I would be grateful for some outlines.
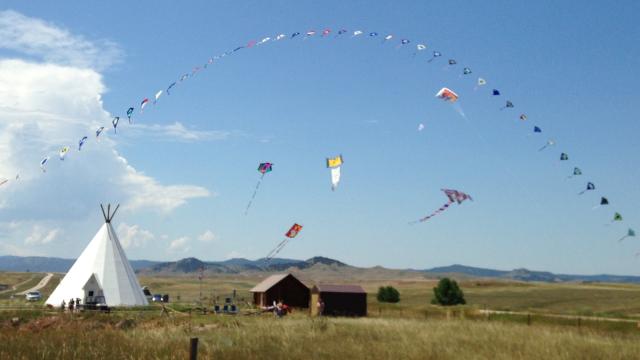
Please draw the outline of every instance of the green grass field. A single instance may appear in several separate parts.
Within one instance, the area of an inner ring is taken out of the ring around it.
[[[201,288],[204,306],[221,301],[235,290],[242,309],[248,310],[251,298],[249,291],[263,276],[224,276],[206,277],[201,284],[196,277],[140,277],[141,284],[149,286],[153,293],[169,294],[172,301],[170,315],[162,315],[159,306],[114,311],[110,314],[67,314],[44,309],[43,304],[28,304],[22,299],[0,299],[0,358],[22,359],[43,358],[104,358],[123,359],[158,358],[187,359],[190,337],[199,337],[201,358],[230,359],[260,359],[264,358],[319,359],[461,359],[638,359],[640,352],[640,286],[609,284],[557,284],[467,280],[460,282],[469,304],[452,308],[429,305],[435,281],[424,279],[389,281],[368,280],[360,282],[369,293],[369,316],[365,318],[311,318],[301,309],[280,320],[269,314],[246,316],[203,314],[195,309],[199,307]],[[390,284],[400,290],[401,302],[397,304],[379,304],[374,297],[377,287]],[[0,273],[0,282],[6,284],[37,283],[45,274]],[[482,309],[507,310],[529,314],[482,314]],[[42,291],[45,299],[60,280],[59,274]],[[617,321],[592,319],[591,316],[623,320]],[[565,318],[549,316],[551,314],[571,316]]]

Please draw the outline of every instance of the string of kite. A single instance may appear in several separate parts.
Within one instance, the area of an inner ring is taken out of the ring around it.
[[[172,81],[164,88],[156,90],[152,97],[141,97],[138,108],[141,117],[149,103],[155,105],[162,99],[165,93],[168,97],[184,82],[188,80],[201,71],[205,70],[210,66],[244,49],[252,49],[264,46],[271,43],[300,38],[305,41],[314,37],[339,39],[340,38],[367,38],[378,38],[379,33],[375,31],[354,30],[340,29],[334,32],[330,27],[321,31],[311,30],[304,32],[294,32],[289,35],[282,33],[275,35],[263,37],[259,40],[252,40],[244,44],[209,58],[203,64],[193,67],[191,71],[183,73],[177,80]],[[395,43],[395,49],[406,47],[412,47],[411,56],[417,59],[423,58],[427,64],[437,61],[444,54],[437,50],[430,51],[430,55],[423,55],[429,47],[427,43],[421,41],[414,44],[409,38],[398,37],[394,34],[387,34],[382,37],[382,44]],[[451,104],[456,102],[461,98],[456,92],[444,86],[435,96]],[[332,191],[336,189],[340,180],[340,167],[343,157],[339,156],[340,165],[330,166],[327,158],[327,166],[331,172]],[[252,196],[246,209],[245,214],[249,211],[266,173],[271,171],[271,163],[263,163],[268,169],[259,170],[262,174],[255,188]],[[65,160],[72,150],[68,145],[62,145],[57,155],[61,161]],[[483,77],[477,77],[474,81],[474,90],[484,87],[490,82]],[[51,153],[43,157],[39,164],[41,171],[45,173],[50,162]],[[131,105],[126,107],[126,114],[129,124],[133,123],[133,116],[136,110],[135,106]],[[86,135],[79,139],[77,151],[81,152],[90,140],[90,136]],[[110,124],[113,129],[113,133],[117,134],[120,116],[113,116]],[[460,76],[470,77],[475,72],[468,66],[463,66]],[[98,143],[102,134],[108,129],[104,126],[100,126],[95,131],[95,139]],[[557,144],[554,139],[548,139],[538,151],[542,151]],[[432,214],[418,221],[424,221],[446,209],[453,203],[449,202]],[[18,181],[20,176],[18,172],[13,180],[6,178],[0,178],[0,186],[4,186],[12,181]],[[570,179],[583,174],[582,170],[578,167],[574,167],[573,172],[566,177]],[[506,100],[503,106],[499,110],[507,110],[515,108],[515,104],[510,100]],[[586,187],[579,194],[584,194],[589,191],[595,190],[595,185],[588,181]],[[449,58],[446,62],[451,69],[455,68],[458,63],[457,59]],[[490,92],[491,96],[502,96],[501,90],[493,87]],[[542,134],[542,128],[535,124],[531,134]],[[527,122],[530,118],[522,112],[518,118],[523,122]],[[565,153],[561,153],[560,161],[569,161],[569,156]],[[603,197],[600,206],[609,204],[607,198]],[[420,124],[417,131],[424,130],[424,125]],[[457,192],[466,196],[463,200],[470,199],[465,193]]]

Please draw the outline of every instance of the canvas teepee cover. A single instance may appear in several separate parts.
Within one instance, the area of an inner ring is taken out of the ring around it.
[[[142,291],[141,287],[111,224],[111,220],[116,211],[110,214],[110,205],[106,214],[102,210],[106,221],[47,300],[46,304],[59,307],[64,300],[67,304],[70,299],[81,298],[83,303],[87,301],[86,297],[85,288],[89,283],[97,281],[107,306],[130,306],[149,305]]]

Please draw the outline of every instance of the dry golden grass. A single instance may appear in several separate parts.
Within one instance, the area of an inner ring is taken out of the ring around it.
[[[199,337],[201,358],[230,359],[482,359],[637,359],[640,352],[640,338],[637,334],[612,336],[601,333],[542,325],[529,326],[510,323],[463,320],[375,319],[325,318],[313,319],[299,313],[287,318],[277,319],[269,315],[247,317],[204,316],[161,318],[147,314],[129,312],[120,314],[74,317],[57,315],[37,318],[18,326],[9,325],[6,321],[1,331],[3,341],[0,347],[0,358],[15,359],[52,358],[76,359],[95,358],[128,359],[183,359],[188,357],[189,337]],[[130,329],[122,329],[122,317],[131,317],[134,323]]]

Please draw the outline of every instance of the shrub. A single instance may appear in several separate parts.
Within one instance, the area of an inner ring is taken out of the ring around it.
[[[381,302],[396,303],[400,301],[400,295],[398,290],[391,286],[386,286],[388,287],[380,287],[378,291],[377,298],[378,301]]]
[[[447,306],[462,304],[466,304],[462,290],[459,287],[456,281],[448,278],[444,278],[439,281],[437,286],[433,288],[434,293],[434,297],[431,302],[433,304],[437,304]]]

